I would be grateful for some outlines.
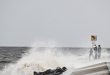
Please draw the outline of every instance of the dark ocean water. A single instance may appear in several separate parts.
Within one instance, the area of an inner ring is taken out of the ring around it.
[[[15,62],[19,59],[21,58],[22,54],[26,52],[29,48],[27,47],[0,47],[0,69],[4,68],[2,67],[10,63],[14,63]]]
[[[31,48],[29,47],[0,47],[0,69],[1,69],[6,65],[10,63],[14,63],[19,59],[23,56],[21,55],[24,54],[26,52]],[[68,52],[75,54],[75,55],[79,55],[79,56],[85,53],[87,53],[88,50],[89,52],[89,48],[81,48],[67,47],[57,47],[59,48],[55,48],[65,53],[70,53]],[[110,49],[109,48],[105,49],[109,52],[110,52]],[[39,49],[42,50],[42,48]]]

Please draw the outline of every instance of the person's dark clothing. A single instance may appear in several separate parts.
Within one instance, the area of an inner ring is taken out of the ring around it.
[[[95,55],[95,59],[99,58],[98,57],[97,45],[96,47],[95,45],[94,49]]]
[[[98,47],[98,59],[101,58],[101,48],[99,44]]]

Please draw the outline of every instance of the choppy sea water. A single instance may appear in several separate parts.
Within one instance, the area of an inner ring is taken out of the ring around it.
[[[0,69],[2,69],[5,65],[16,62],[17,60],[21,58],[22,54],[26,52],[29,48],[30,47],[0,47]]]
[[[93,61],[94,62],[90,61],[89,60],[89,52],[90,48],[82,48],[66,47],[55,47],[51,48],[45,47],[46,48],[42,47],[38,48],[20,47],[0,47],[0,69],[2,70],[4,67],[4,71],[0,72],[3,74],[1,75],[8,75],[6,74],[13,75],[32,75],[32,74],[34,70],[37,71],[43,71],[50,68],[54,68],[60,66],[65,66],[69,68],[69,70],[74,70],[70,68],[72,68],[81,67],[91,63],[92,62],[92,64],[95,62]],[[107,57],[107,61],[110,57],[110,49],[108,48],[106,49],[102,49],[102,59],[97,61],[100,62],[101,62],[101,61],[106,59]],[[13,69],[15,70],[12,70]]]
[[[12,63],[14,63],[23,56],[21,55],[25,53],[31,48],[29,47],[0,47],[0,69],[1,69],[6,65]],[[89,50],[89,48],[81,48],[67,47],[57,47],[55,48],[63,52],[64,53],[72,53],[74,55],[80,56],[88,52]],[[110,48],[105,48],[107,49],[103,49],[106,50],[109,54],[110,52]],[[43,48],[40,48],[41,51]]]

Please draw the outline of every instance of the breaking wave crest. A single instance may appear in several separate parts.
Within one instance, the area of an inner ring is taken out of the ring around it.
[[[74,71],[75,68],[78,68],[92,64],[93,64],[104,61],[108,61],[108,57],[107,59],[105,58],[109,56],[107,52],[105,50],[102,55],[102,59],[96,61],[92,60],[90,61],[88,58],[88,50],[84,55],[80,56],[75,55],[70,52],[65,53],[62,51],[54,47],[56,46],[45,43],[47,44],[46,47],[47,48],[43,48],[39,47],[42,45],[38,46],[38,44],[34,44],[34,47],[28,51],[28,52],[23,55],[21,59],[19,59],[16,63],[12,64],[10,64],[3,69],[0,73],[0,75],[33,75],[33,71],[39,72],[40,70],[40,72],[44,71],[48,69],[55,69],[57,67],[63,67],[63,66],[67,67],[68,70],[62,75],[70,75],[72,71]]]

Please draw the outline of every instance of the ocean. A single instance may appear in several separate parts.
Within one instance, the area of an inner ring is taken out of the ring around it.
[[[16,63],[22,64],[21,63],[25,64],[24,63],[28,64],[32,66],[38,63],[43,64],[44,67],[47,68],[51,68],[56,67],[60,65],[60,66],[64,66],[62,65],[70,67],[71,65],[75,65],[73,66],[74,68],[78,66],[77,65],[79,66],[79,64],[77,63],[82,62],[80,64],[82,63],[82,65],[80,65],[81,67],[83,65],[83,62],[84,64],[86,59],[88,63],[89,59],[89,52],[90,48],[83,48],[75,47],[77,48],[73,47],[53,47],[55,48],[42,47],[35,49],[37,48],[23,47],[0,47],[0,70],[6,69],[9,64],[13,65],[11,64],[13,64],[17,66],[20,66],[17,64]],[[109,57],[110,49],[110,48],[104,48],[101,50],[105,53],[104,54],[102,53],[104,60],[107,56],[107,60],[110,56]],[[49,63],[54,63],[51,65],[49,65]],[[32,75],[29,73],[26,74],[29,75],[27,74]],[[11,75],[15,75],[13,74],[8,74]],[[24,75],[22,74],[18,74],[19,75]],[[47,63],[48,61],[48,65],[47,67]],[[12,68],[12,67],[10,68],[11,70]],[[18,73],[16,73],[14,74],[18,75],[16,74]],[[67,60],[68,58],[68,62]],[[29,60],[29,64],[28,62]],[[10,67],[9,65],[8,69],[9,67]],[[6,75],[5,73],[4,75]],[[77,59],[77,62],[76,61]]]

